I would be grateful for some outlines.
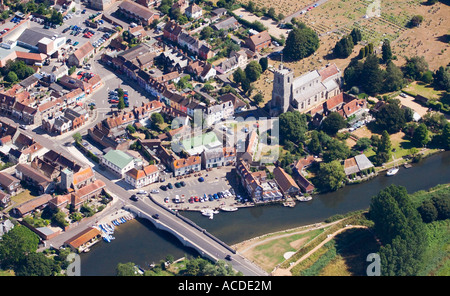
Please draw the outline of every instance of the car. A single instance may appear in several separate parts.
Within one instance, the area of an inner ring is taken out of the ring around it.
[[[86,13],[86,9],[82,10],[81,14],[85,14]]]
[[[77,40],[73,45],[73,46],[77,46],[79,43]]]
[[[180,184],[182,187],[186,186],[186,183],[183,181],[181,181]]]
[[[21,124],[20,127],[22,129],[27,130],[27,126],[23,124]]]
[[[198,196],[195,196],[194,200],[195,202],[199,202],[200,200]]]
[[[232,260],[231,254],[230,256],[229,254],[225,256],[225,259],[229,261],[233,261]]]
[[[161,190],[166,191],[167,189],[168,188],[164,185],[161,185],[160,188]]]
[[[401,93],[400,96],[404,98],[408,97],[407,96],[405,93]]]
[[[134,194],[130,197],[130,200],[137,201],[138,201],[138,197]]]
[[[136,193],[139,194],[146,194],[148,193],[144,190],[140,190]]]
[[[70,44],[72,40],[70,39],[69,38],[66,42],[66,44]]]
[[[173,189],[173,187],[172,183],[168,183],[167,187],[170,189]]]
[[[180,188],[181,186],[182,185],[178,182],[176,182],[175,185],[176,188]]]
[[[155,219],[159,219],[159,214],[155,214],[151,216],[154,218]]]
[[[199,177],[201,178],[198,178],[199,183],[200,182],[204,182],[204,178],[203,177]]]

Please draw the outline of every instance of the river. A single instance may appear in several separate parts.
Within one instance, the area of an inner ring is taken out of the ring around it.
[[[363,183],[347,186],[335,192],[315,196],[311,202],[299,203],[293,208],[285,207],[278,205],[270,205],[239,209],[235,212],[222,212],[214,216],[213,220],[208,219],[197,212],[183,212],[182,214],[220,239],[230,245],[264,234],[272,232],[320,222],[331,216],[369,208],[371,197],[387,186],[394,184],[406,187],[409,193],[428,189],[437,185],[450,182],[450,150],[429,157],[408,169],[402,168],[394,177],[386,177],[383,172],[377,177]],[[117,238],[110,243],[101,242],[92,247],[90,252],[81,255],[81,275],[88,276],[97,275],[106,276],[115,275],[115,269],[118,263],[134,262],[147,269],[147,263],[157,263],[169,254],[176,258],[182,257],[186,254],[197,256],[196,250],[184,247],[174,236],[158,230],[148,221],[134,220],[117,227],[114,236]]]

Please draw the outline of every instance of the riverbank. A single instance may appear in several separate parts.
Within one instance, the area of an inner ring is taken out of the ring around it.
[[[304,227],[326,222],[331,217],[368,209],[370,205],[371,198],[384,188],[392,184],[404,186],[410,193],[429,189],[439,184],[448,183],[450,174],[450,150],[423,159],[411,169],[402,168],[394,177],[386,177],[381,175],[366,182],[345,187],[337,191],[318,195],[308,202],[300,202],[293,208],[276,205],[254,206],[240,209],[234,212],[222,212],[214,216],[212,220],[206,218],[197,211],[184,211],[179,213],[230,246],[234,246],[250,239],[268,235],[270,233],[284,232],[288,229],[296,229],[300,232]],[[192,249],[183,247],[181,243],[174,237],[164,232],[157,230],[152,224],[145,221],[135,220],[118,227],[115,235],[116,239],[110,245],[102,242],[93,247],[90,252],[81,255],[83,264],[82,275],[113,275],[117,263],[133,262],[141,266],[147,266],[147,263],[156,263],[170,255],[176,258],[180,258],[187,254],[192,254]],[[302,238],[298,237],[291,242],[298,245]],[[282,261],[284,252],[280,255]]]

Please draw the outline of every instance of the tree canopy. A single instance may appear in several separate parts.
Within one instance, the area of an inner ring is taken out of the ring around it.
[[[296,144],[300,144],[306,140],[305,134],[307,130],[307,122],[306,115],[301,113],[297,111],[290,111],[284,113],[280,115],[279,120],[279,127],[281,143],[284,144],[288,141],[290,141]]]
[[[288,37],[287,37],[285,46],[283,50],[283,54],[286,59],[292,61],[297,61],[309,56],[315,52],[319,47],[319,39],[317,33],[313,30],[305,25],[301,23],[298,27],[293,28],[289,33]]]
[[[379,251],[381,262],[381,269],[382,275],[395,276],[407,276],[416,275],[422,264],[422,259],[425,251],[427,240],[427,234],[418,211],[413,205],[404,187],[395,185],[390,185],[372,198],[371,204],[369,210],[370,219],[374,222],[374,231],[383,244]]]
[[[323,162],[320,164],[320,168],[317,174],[316,178],[317,182],[315,184],[320,190],[324,192],[329,191],[334,191],[344,186],[345,185],[346,175],[344,169],[339,160],[335,160],[329,163]]]

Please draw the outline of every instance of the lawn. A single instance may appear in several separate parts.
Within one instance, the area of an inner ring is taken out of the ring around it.
[[[420,95],[429,99],[438,99],[443,95],[444,91],[435,90],[432,86],[429,85],[422,82],[414,82],[409,85],[403,89],[406,92],[412,95],[417,96],[415,95]]]

